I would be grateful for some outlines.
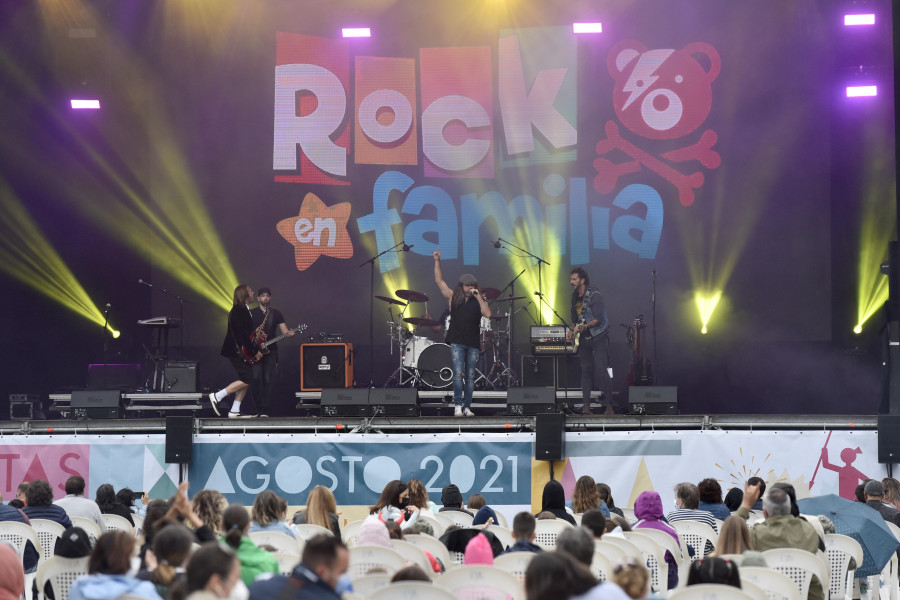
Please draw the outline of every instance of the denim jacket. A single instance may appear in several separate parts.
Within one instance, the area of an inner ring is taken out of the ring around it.
[[[602,335],[608,331],[609,324],[604,305],[602,295],[596,288],[590,287],[586,287],[584,296],[579,300],[576,291],[572,295],[572,320],[577,323],[578,319],[576,310],[576,306],[579,301],[583,304],[582,315],[584,322],[589,322],[595,319],[599,322],[596,326],[589,328],[590,333],[593,338]]]

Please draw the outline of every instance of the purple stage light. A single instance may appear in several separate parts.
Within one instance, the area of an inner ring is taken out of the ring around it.
[[[847,98],[856,97],[864,97],[877,96],[877,86],[873,85],[869,85],[865,86],[847,86],[846,91]]]
[[[573,23],[573,33],[602,33],[602,27],[600,22],[591,22],[589,23]]]
[[[848,14],[844,16],[844,26],[867,25],[874,25],[875,21],[875,14]]]
[[[97,99],[70,99],[71,109],[100,109],[100,101]]]
[[[371,33],[370,28],[342,28],[342,34],[344,38],[353,37],[371,37]]]

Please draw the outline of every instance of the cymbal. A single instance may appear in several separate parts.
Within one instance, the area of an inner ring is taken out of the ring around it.
[[[510,301],[515,301],[519,300],[526,299],[526,297],[518,296],[520,297],[515,297],[509,296],[511,297],[498,298],[494,301],[505,302]]]
[[[408,318],[404,318],[403,321],[410,324],[420,326],[439,326],[441,325],[440,321],[424,318],[419,318],[412,317]]]
[[[500,291],[494,288],[481,288],[481,293],[484,298],[488,300],[492,300],[500,296]]]
[[[405,303],[395,299],[383,296],[377,295],[374,297],[387,303],[405,306]]]
[[[401,289],[396,291],[395,295],[409,302],[426,302],[430,299],[428,296],[422,293],[411,290],[405,290]]]

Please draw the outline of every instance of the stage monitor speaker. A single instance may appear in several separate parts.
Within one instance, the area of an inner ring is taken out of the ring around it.
[[[369,398],[369,389],[338,389],[328,388],[321,391],[320,412],[320,417],[365,417],[370,415]]]
[[[138,389],[141,381],[140,364],[88,364],[87,389],[116,389],[124,391],[132,391]]]
[[[628,400],[630,413],[636,414],[659,415],[671,415],[678,414],[677,401],[677,386],[630,386]]]
[[[198,363],[194,361],[166,361],[164,369],[165,378],[164,381],[165,388],[163,391],[169,393],[197,393],[197,383]]]
[[[170,416],[166,418],[166,429],[165,462],[171,464],[189,464],[192,459],[193,437],[193,418],[189,416]]]
[[[70,403],[70,418],[77,418],[76,412],[83,410],[87,418],[96,419],[113,419],[121,417],[120,402],[120,390],[77,390],[72,392]]]
[[[556,388],[563,390],[581,390],[581,368],[579,356],[576,353],[563,356],[556,356]]]
[[[878,458],[878,462],[885,464],[893,464],[900,463],[900,416],[896,415],[886,415],[882,414],[877,416]]]
[[[301,391],[317,391],[329,388],[350,388],[353,383],[353,345],[346,343],[309,343],[301,345]]]
[[[522,385],[526,387],[555,387],[554,370],[555,356],[542,356],[524,355],[521,359],[521,368],[520,373],[522,377]]]
[[[507,394],[507,414],[522,416],[557,412],[556,406],[555,391],[552,387],[513,387],[508,389]]]
[[[409,388],[371,388],[369,396],[370,415],[374,416],[399,417],[414,417],[419,415],[418,396],[418,390]]]
[[[565,460],[565,415],[560,413],[552,414],[538,414],[536,418],[535,441],[535,459],[553,461]]]

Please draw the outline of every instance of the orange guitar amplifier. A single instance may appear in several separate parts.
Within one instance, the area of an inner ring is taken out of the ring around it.
[[[355,358],[353,352],[353,345],[349,343],[306,343],[301,345],[301,391],[318,391],[324,388],[350,388],[353,384],[353,365]]]

